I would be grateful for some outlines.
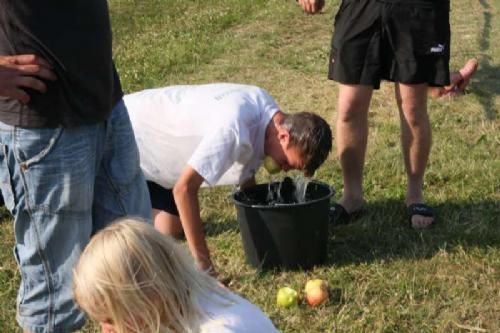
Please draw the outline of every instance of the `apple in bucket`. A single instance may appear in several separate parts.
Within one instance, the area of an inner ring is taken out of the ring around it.
[[[328,290],[328,285],[326,281],[319,279],[315,279],[307,281],[304,291],[306,300],[309,305],[313,306],[317,306],[323,304],[327,300],[329,295]]]
[[[293,289],[289,287],[283,287],[278,290],[276,301],[278,306],[287,308],[290,307],[298,305],[298,292]]]

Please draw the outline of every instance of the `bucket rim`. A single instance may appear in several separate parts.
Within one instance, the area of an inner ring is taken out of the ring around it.
[[[251,204],[244,203],[235,199],[236,194],[243,191],[241,189],[232,193],[231,195],[231,199],[235,205],[247,208],[251,208],[273,210],[279,210],[284,208],[308,206],[324,200],[329,199],[336,193],[334,188],[328,184],[324,182],[317,180],[311,180],[310,183],[314,183],[328,187],[329,193],[319,198],[301,203],[279,204],[273,205]],[[267,184],[266,182],[261,184],[257,184],[252,186],[257,186]]]

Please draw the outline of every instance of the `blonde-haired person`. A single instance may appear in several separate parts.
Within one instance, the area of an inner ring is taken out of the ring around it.
[[[187,253],[171,238],[163,235],[148,224],[132,219],[122,219],[104,229],[95,235],[85,249],[74,271],[74,292],[76,303],[93,319],[99,322],[104,333],[136,333],[169,332],[229,333],[278,332],[269,319],[259,308],[225,288],[221,287],[216,279],[197,269]]]

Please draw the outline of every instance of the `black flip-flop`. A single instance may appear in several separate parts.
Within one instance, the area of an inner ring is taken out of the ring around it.
[[[412,204],[407,207],[407,211],[409,226],[411,228],[418,228],[420,227],[414,227],[412,224],[412,217],[416,215],[418,215],[426,217],[435,217],[433,209],[429,205],[422,203],[414,203],[416,204]],[[435,223],[435,218],[430,224],[426,226],[427,228]],[[421,228],[425,228],[426,227],[421,227]]]
[[[335,225],[342,225],[349,224],[354,219],[359,216],[360,212],[359,210],[351,213],[348,213],[346,209],[340,204],[336,203],[335,203],[330,206],[329,215],[330,224]]]

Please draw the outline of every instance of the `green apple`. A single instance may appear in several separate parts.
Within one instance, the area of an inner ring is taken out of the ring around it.
[[[279,165],[276,162],[271,156],[267,156],[264,158],[264,162],[263,165],[266,170],[269,174],[273,174],[277,173],[282,170],[281,169]]]
[[[276,301],[278,306],[287,308],[289,307],[296,306],[298,303],[298,292],[293,289],[289,287],[283,287],[278,290]]]

